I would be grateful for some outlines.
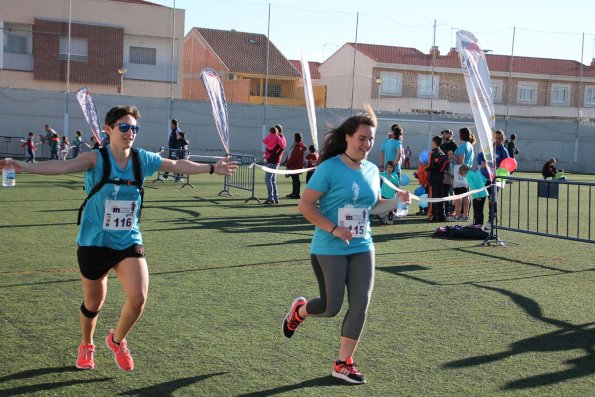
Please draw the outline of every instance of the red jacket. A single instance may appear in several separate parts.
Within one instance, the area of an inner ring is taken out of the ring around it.
[[[280,164],[281,160],[286,144],[285,138],[274,133],[270,133],[262,140],[266,147],[265,160],[269,163]]]
[[[286,162],[287,169],[302,169],[304,162],[304,154],[306,150],[306,145],[302,142],[296,142],[294,145],[292,150]]]

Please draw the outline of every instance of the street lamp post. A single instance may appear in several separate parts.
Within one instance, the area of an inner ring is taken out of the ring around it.
[[[377,113],[380,109],[380,87],[383,81],[383,77],[379,76],[375,76],[375,81],[377,85]]]
[[[123,95],[123,83],[124,75],[127,71],[127,68],[123,67],[120,67],[117,71],[120,76],[120,94]]]

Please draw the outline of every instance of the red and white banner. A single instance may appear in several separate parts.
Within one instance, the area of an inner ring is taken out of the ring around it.
[[[492,92],[491,82],[486,58],[484,53],[480,47],[477,39],[472,33],[461,30],[456,33],[457,39],[457,48],[462,68],[476,128],[478,135],[480,146],[486,160],[487,168],[492,181],[493,180],[495,166],[492,135],[495,128],[495,115]]]
[[[101,145],[102,141],[101,135],[101,131],[97,109],[94,103],[92,98],[91,93],[88,87],[84,87],[79,90],[75,94],[78,101],[85,117],[97,142]]]
[[[215,124],[226,154],[229,154],[229,127],[228,114],[225,96],[223,86],[217,72],[210,68],[204,68],[200,74],[200,78],[206,88],[212,108],[212,112]]]

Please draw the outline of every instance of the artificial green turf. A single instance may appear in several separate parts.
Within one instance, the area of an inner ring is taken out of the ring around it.
[[[309,298],[317,296],[317,284],[309,263],[309,243],[313,230],[298,212],[294,200],[282,200],[281,205],[270,207],[244,202],[248,192],[237,191],[237,197],[219,198],[223,179],[206,175],[191,178],[196,189],[180,189],[180,184],[147,184],[141,227],[151,274],[149,298],[145,312],[127,339],[137,366],[133,373],[118,371],[102,341],[108,330],[115,325],[124,297],[116,278],[110,278],[107,300],[100,316],[96,339],[96,371],[80,371],[73,369],[79,340],[78,308],[82,299],[76,255],[76,214],[83,197],[80,175],[46,177],[19,174],[16,189],[0,188],[0,388],[0,395],[127,396],[351,395],[356,396],[483,396],[503,393],[516,396],[588,396],[595,390],[595,366],[594,245],[504,231],[499,236],[516,243],[507,247],[478,247],[476,241],[434,239],[430,236],[436,225],[425,223],[421,217],[409,216],[392,226],[374,226],[377,255],[376,283],[366,326],[355,361],[370,383],[362,386],[347,386],[329,376],[345,309],[334,319],[308,319],[290,341],[283,337],[279,326],[293,298],[302,294]],[[290,192],[290,180],[278,178],[282,195]],[[266,196],[261,174],[257,174],[259,197]],[[576,176],[593,182],[594,177]]]

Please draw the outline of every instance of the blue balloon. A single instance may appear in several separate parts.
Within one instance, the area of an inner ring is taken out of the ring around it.
[[[418,186],[414,191],[414,195],[419,196],[420,196],[427,193],[424,187],[422,186]]]
[[[419,158],[421,163],[425,163],[427,164],[429,160],[429,154],[428,150],[422,150],[424,151],[420,152]]]
[[[419,207],[423,209],[423,208],[427,208],[429,205],[430,204],[426,201],[422,200],[424,198],[428,198],[428,194],[423,194],[419,196],[420,198],[420,200],[418,202]]]
[[[399,184],[401,186],[407,186],[410,182],[410,177],[407,175],[403,173],[400,175]]]

